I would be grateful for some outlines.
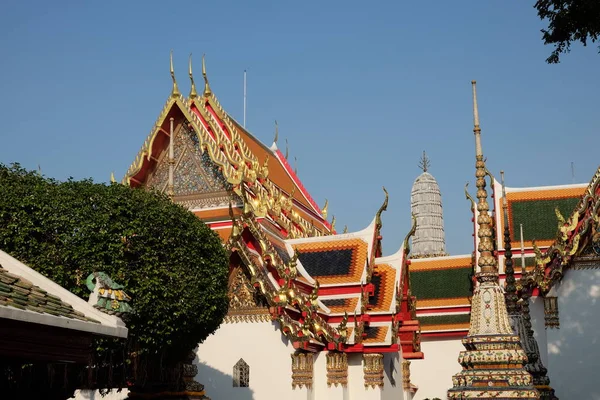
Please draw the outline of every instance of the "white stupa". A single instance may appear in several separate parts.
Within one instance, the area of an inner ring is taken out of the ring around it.
[[[445,239],[441,193],[437,182],[433,176],[428,172],[430,162],[424,151],[419,166],[424,172],[417,177],[412,187],[411,194],[411,213],[415,215],[417,222],[416,231],[412,239],[412,243],[411,258],[421,258],[441,256],[446,255],[445,248]]]

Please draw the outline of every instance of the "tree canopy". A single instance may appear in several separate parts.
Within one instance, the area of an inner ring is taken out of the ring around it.
[[[569,53],[571,42],[579,42],[586,46],[588,41],[594,43],[598,40],[600,33],[600,2],[596,0],[539,0],[534,4],[540,18],[549,22],[548,29],[542,29],[543,38],[545,45],[554,45],[555,48],[546,60],[549,63],[559,63],[561,54]]]
[[[133,312],[126,321],[129,329],[128,354],[136,356],[160,357],[161,362],[170,356],[178,358],[188,353],[218,327],[227,312],[227,286],[228,264],[226,252],[218,236],[192,213],[160,194],[117,184],[108,185],[95,183],[90,180],[60,182],[26,170],[17,165],[8,167],[0,164],[0,248],[86,300],[90,294],[85,285],[85,279],[90,273],[104,271],[132,297]]]

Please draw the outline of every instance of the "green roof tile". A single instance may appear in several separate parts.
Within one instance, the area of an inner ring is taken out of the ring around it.
[[[520,235],[519,225],[523,223],[523,236],[525,241],[538,240],[555,240],[558,226],[558,222],[555,211],[557,207],[565,218],[571,215],[581,197],[568,198],[541,200],[510,201],[510,210],[512,218],[512,241],[520,241]]]
[[[472,296],[471,289],[472,282],[470,276],[472,269],[471,267],[458,268],[442,269],[410,272],[412,294],[416,296],[417,300],[450,298],[463,297],[468,297]]]
[[[461,323],[470,322],[470,314],[454,314],[450,315],[425,316],[418,317],[419,322],[423,326],[433,325],[452,324],[456,324]]]
[[[10,273],[0,265],[0,306],[12,307],[14,308],[78,320],[98,323],[98,321],[88,318],[80,312],[74,310],[72,306],[64,302],[59,298],[50,294],[26,280]]]

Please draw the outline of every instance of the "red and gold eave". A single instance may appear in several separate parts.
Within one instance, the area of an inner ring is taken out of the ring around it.
[[[368,235],[350,234],[290,240],[274,237],[253,214],[242,214],[236,221],[230,242],[233,260],[241,260],[249,270],[254,283],[267,300],[272,318],[280,322],[283,334],[289,337],[295,348],[313,351],[330,350],[365,353],[397,352],[401,351],[405,359],[424,358],[420,348],[420,329],[415,312],[415,297],[410,295],[410,284],[408,271],[410,263],[403,248],[395,255],[383,258],[376,258],[371,277],[367,279],[369,252],[360,251],[358,245],[359,259],[352,258],[352,263],[362,266],[363,273],[357,275],[354,267],[348,269],[348,278],[320,285],[319,276],[309,276],[301,263],[302,254],[309,254],[313,251],[335,251],[340,248],[347,250],[347,243],[354,243],[362,237],[373,238],[373,225]],[[323,304],[333,296],[336,300],[355,299],[348,303],[355,309],[329,308]],[[369,247],[372,252],[374,245],[370,242]],[[287,263],[283,257],[289,257]]]

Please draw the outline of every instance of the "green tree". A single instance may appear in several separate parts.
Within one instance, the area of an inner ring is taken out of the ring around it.
[[[86,300],[90,296],[84,281],[90,273],[104,271],[117,282],[123,284],[132,301],[133,312],[128,318],[129,336],[125,347],[120,350],[139,373],[144,366],[173,364],[180,360],[219,326],[227,311],[227,286],[228,264],[226,252],[218,236],[192,213],[160,194],[117,184],[108,185],[94,183],[90,180],[60,182],[23,169],[17,165],[9,167],[0,164],[0,248]],[[114,344],[104,342],[103,347],[115,350]]]
[[[547,63],[559,63],[561,54],[567,54],[570,50],[570,46],[572,42],[579,42],[586,46],[589,41],[594,43],[598,40],[600,33],[600,2],[596,0],[539,0],[535,2],[535,7],[541,20],[548,20],[548,28],[541,30],[545,45],[554,45],[555,48],[547,59]]]

